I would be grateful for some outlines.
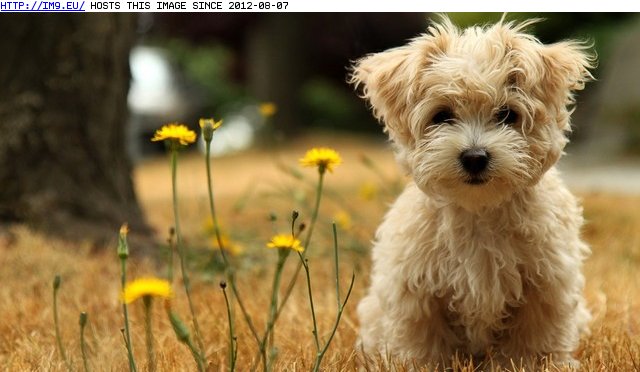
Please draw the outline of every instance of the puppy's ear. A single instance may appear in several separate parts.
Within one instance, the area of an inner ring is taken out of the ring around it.
[[[354,66],[350,81],[356,88],[361,88],[362,96],[370,103],[374,116],[385,125],[385,131],[389,131],[392,136],[398,132],[402,132],[401,117],[404,117],[408,102],[407,101],[411,91],[411,84],[414,72],[411,66],[412,54],[411,47],[403,46],[367,56],[357,61]]]
[[[361,88],[362,97],[369,101],[375,117],[383,123],[392,140],[406,142],[411,137],[407,121],[409,110],[414,107],[416,91],[415,87],[419,79],[419,75],[431,64],[435,56],[445,53],[452,37],[458,31],[446,17],[441,17],[440,23],[430,27],[427,33],[419,36],[406,45],[378,53],[369,55],[359,60],[354,64],[349,81],[357,88]]]
[[[549,110],[552,114],[557,130],[550,126],[545,141],[551,144],[550,148],[545,149],[541,155],[543,157],[542,168],[546,172],[560,157],[564,147],[568,141],[565,134],[571,131],[570,118],[572,110],[567,110],[567,107],[575,103],[573,92],[584,89],[585,83],[593,79],[592,75],[589,70],[595,67],[595,55],[590,53],[588,44],[575,41],[565,41],[543,46],[541,53],[544,72],[538,88],[541,92],[540,96]]]
[[[560,104],[570,104],[574,102],[572,91],[582,90],[587,82],[594,79],[589,70],[594,68],[596,59],[594,54],[589,52],[590,46],[584,43],[573,41],[564,41],[544,46],[542,50],[542,57],[544,64],[545,72],[544,85],[547,92],[555,92],[564,95],[566,100]]]

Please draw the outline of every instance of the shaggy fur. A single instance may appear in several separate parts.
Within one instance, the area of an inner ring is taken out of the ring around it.
[[[568,41],[545,45],[522,30],[533,21],[517,24],[503,21],[491,26],[459,30],[445,18],[404,46],[364,57],[355,64],[351,82],[359,86],[393,143],[399,163],[404,166],[413,179],[393,205],[378,230],[372,255],[373,267],[369,292],[357,307],[360,320],[360,347],[366,352],[396,357],[413,364],[437,363],[448,365],[456,353],[482,358],[488,356],[506,366],[523,362],[531,366],[549,355],[556,362],[575,364],[572,357],[581,333],[586,332],[590,316],[582,294],[584,283],[581,266],[590,249],[578,237],[583,221],[581,207],[563,183],[554,167],[566,144],[574,91],[583,89],[595,61],[583,43]],[[461,164],[462,152],[472,149],[485,151],[489,162],[479,174],[471,173]]]

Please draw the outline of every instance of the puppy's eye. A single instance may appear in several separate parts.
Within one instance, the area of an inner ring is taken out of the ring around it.
[[[511,126],[517,123],[519,119],[518,113],[510,108],[505,106],[501,108],[495,116],[495,118],[498,124],[503,124]]]
[[[433,117],[431,121],[432,123],[437,124],[443,124],[450,123],[454,120],[454,116],[452,112],[451,111],[447,109],[443,109],[443,110],[438,111]]]

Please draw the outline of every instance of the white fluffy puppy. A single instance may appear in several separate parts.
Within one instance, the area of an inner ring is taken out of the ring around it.
[[[522,30],[532,22],[518,24],[502,21],[492,26],[458,29],[446,17],[406,45],[364,57],[355,64],[351,82],[359,86],[394,145],[397,158],[413,178],[379,226],[372,255],[373,263],[370,288],[358,307],[360,322],[360,346],[366,352],[392,356],[411,363],[448,365],[455,353],[482,358],[491,355],[492,360],[511,366],[511,361],[532,365],[550,355],[555,362],[575,364],[572,355],[590,318],[582,293],[584,284],[581,266],[590,249],[579,237],[583,221],[581,207],[562,182],[554,166],[568,141],[573,91],[582,89],[595,60],[583,43],[568,41],[545,45]]]

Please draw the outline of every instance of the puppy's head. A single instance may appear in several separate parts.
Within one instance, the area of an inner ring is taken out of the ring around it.
[[[351,83],[362,88],[363,96],[370,102],[375,116],[381,121],[395,146],[397,157],[410,173],[419,187],[430,196],[458,204],[468,209],[496,205],[507,199],[515,192],[536,183],[559,158],[567,141],[565,133],[570,131],[570,106],[574,103],[573,92],[582,89],[591,76],[589,70],[595,61],[583,43],[568,41],[545,45],[522,30],[532,22],[517,24],[502,21],[494,25],[460,30],[444,17],[440,23],[432,25],[426,34],[420,35],[404,46],[367,56],[355,63]]]

